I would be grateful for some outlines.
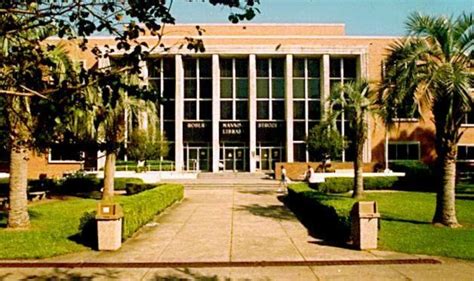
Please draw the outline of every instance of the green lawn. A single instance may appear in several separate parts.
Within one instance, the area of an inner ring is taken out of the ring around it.
[[[41,258],[81,251],[90,249],[71,240],[71,237],[78,233],[79,222],[84,212],[92,210],[96,207],[97,201],[90,199],[71,198],[67,200],[51,200],[50,202],[38,203],[29,206],[30,217],[31,221],[31,229],[27,231],[15,230],[10,230],[5,228],[6,222],[5,212],[0,212],[0,259],[29,258]]]
[[[462,228],[454,229],[433,226],[431,222],[435,206],[435,193],[409,192],[367,192],[365,200],[376,200],[382,217],[381,228],[379,234],[379,249],[397,251],[401,252],[443,256],[474,260],[474,199],[472,186],[461,189],[456,204],[458,221],[464,226]],[[347,194],[341,195],[321,195],[317,197],[321,197],[324,203],[335,207],[338,214],[347,213],[354,202]],[[308,188],[302,185],[296,185],[291,188],[302,191]]]

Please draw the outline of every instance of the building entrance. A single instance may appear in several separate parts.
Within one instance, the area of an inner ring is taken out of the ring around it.
[[[185,170],[189,171],[210,171],[210,147],[186,147],[184,153]]]
[[[283,162],[284,148],[282,147],[258,147],[257,150],[257,169],[259,169],[263,171],[267,171],[275,169],[275,163],[278,162]]]
[[[248,151],[248,147],[221,147],[220,169],[227,171],[248,171],[248,157],[247,155]]]

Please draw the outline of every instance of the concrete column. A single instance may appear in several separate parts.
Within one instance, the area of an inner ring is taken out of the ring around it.
[[[321,81],[321,103],[323,112],[322,113],[322,117],[324,121],[327,117],[330,105],[330,57],[328,54],[324,54],[322,58],[322,61],[320,69]]]
[[[218,172],[219,170],[219,134],[220,108],[220,78],[219,57],[216,53],[212,57],[212,172]]]
[[[253,53],[249,57],[249,132],[250,138],[249,143],[250,155],[249,162],[250,172],[256,172],[256,127],[257,107],[256,102],[257,94],[257,90],[256,83],[257,85],[256,64],[256,57]]]
[[[285,109],[286,131],[286,162],[294,162],[293,137],[293,77],[293,55],[289,54],[286,56],[285,79]]]
[[[175,171],[182,171],[184,159],[183,154],[183,130],[184,108],[184,73],[182,57],[181,55],[175,55],[175,67],[176,71],[175,73],[176,77],[175,94]]]
[[[97,151],[97,170],[103,169],[105,165],[105,151]],[[98,65],[99,69],[102,69],[110,66],[110,62],[109,57],[102,57],[98,59]]]

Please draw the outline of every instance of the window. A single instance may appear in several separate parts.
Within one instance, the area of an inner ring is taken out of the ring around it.
[[[331,92],[340,85],[346,83],[353,81],[357,78],[357,58],[353,57],[344,57],[340,58],[330,58],[330,90]],[[347,137],[348,141],[347,148],[343,150],[340,160],[344,162],[352,161],[354,156],[354,144],[350,141],[350,137],[353,132],[349,125],[349,121],[352,115],[351,112],[344,112],[337,117],[336,124],[338,129],[342,135]]]
[[[165,135],[168,140],[174,140],[174,136],[175,126],[174,122],[175,118],[175,61],[174,57],[151,59],[147,61],[147,66],[149,74],[148,81],[148,87],[156,91],[156,94],[160,97],[162,101],[159,106],[160,131]],[[184,106],[191,106],[190,103]]]
[[[474,161],[474,144],[470,144],[472,145],[458,145],[458,151],[457,160],[460,161],[470,161],[468,162]]]
[[[285,87],[284,74],[284,59],[278,58],[264,58],[256,60],[257,66],[257,120],[284,120],[285,116],[284,107]]]
[[[307,161],[306,145],[304,143],[306,137],[310,129],[315,125],[319,123],[321,116],[321,102],[320,98],[321,94],[320,87],[320,59],[312,58],[295,58],[293,62],[293,115],[294,121],[293,125],[294,157],[295,161]]]
[[[398,160],[420,160],[420,143],[418,142],[389,142],[388,147],[388,157],[389,161]]]
[[[464,119],[463,125],[474,125],[474,110],[471,110],[471,112],[467,113]]]
[[[184,72],[184,120],[212,120],[212,64],[211,59],[207,58],[183,58]]]
[[[249,90],[248,67],[248,59],[235,59],[237,58],[227,59],[220,59],[221,88],[220,92],[221,102],[221,120],[248,120],[248,102]]]
[[[59,145],[52,145],[49,151],[48,161],[51,162],[78,162],[83,161],[84,157],[84,153],[75,147],[70,145],[61,145],[57,144]]]

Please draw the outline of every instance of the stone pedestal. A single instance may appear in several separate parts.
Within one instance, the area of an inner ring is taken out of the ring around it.
[[[351,213],[351,218],[352,222],[351,227],[351,233],[354,247],[361,250],[372,249],[377,249],[378,231],[378,221],[380,217],[377,207],[376,202],[358,202],[354,204]]]
[[[107,250],[111,251],[119,249],[121,247],[122,233],[122,217],[117,219],[97,219],[98,243],[98,250],[102,251],[103,250]]]

